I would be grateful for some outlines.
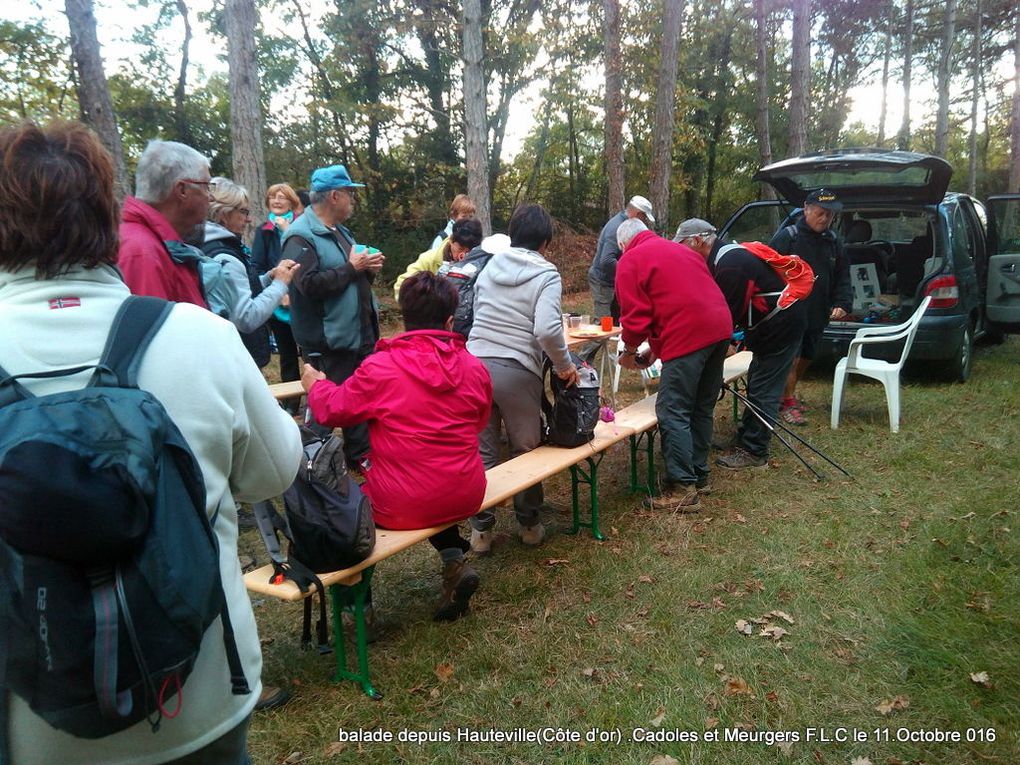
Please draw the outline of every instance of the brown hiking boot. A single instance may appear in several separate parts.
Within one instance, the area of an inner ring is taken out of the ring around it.
[[[701,507],[699,492],[694,484],[676,484],[659,495],[650,499],[650,504],[653,509],[666,510],[671,512],[692,513],[700,511]]]
[[[480,578],[477,572],[463,560],[445,563],[442,575],[443,583],[442,595],[438,606],[433,616],[433,621],[453,621],[461,617],[468,611],[470,599],[479,586]]]
[[[722,456],[716,459],[716,464],[722,467],[732,470],[738,470],[751,468],[766,467],[768,461],[766,457],[754,455],[741,447],[736,447],[731,453]]]

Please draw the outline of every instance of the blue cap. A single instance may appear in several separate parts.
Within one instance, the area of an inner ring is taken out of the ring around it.
[[[364,184],[356,183],[352,181],[346,168],[342,165],[334,165],[329,167],[319,168],[312,173],[310,185],[312,191],[319,192],[352,187],[364,187]]]

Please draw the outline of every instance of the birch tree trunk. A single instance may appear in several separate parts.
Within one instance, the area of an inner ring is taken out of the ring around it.
[[[904,36],[903,89],[903,116],[897,140],[898,150],[910,150],[911,142],[911,131],[910,98],[912,70],[914,14],[913,0],[907,0]]]
[[[477,215],[487,236],[491,232],[491,220],[487,144],[485,79],[483,68],[482,10],[480,0],[463,0],[463,47],[462,56],[464,63],[464,89],[466,164],[468,194],[476,205]]]
[[[65,0],[65,8],[70,30],[70,43],[77,75],[75,83],[83,121],[96,131],[102,142],[110,152],[114,163],[117,197],[122,198],[132,190],[126,172],[122,145],[106,77],[96,30],[96,22],[92,0]]]
[[[228,56],[233,179],[248,190],[252,215],[245,232],[245,239],[249,241],[255,224],[265,220],[267,213],[264,202],[264,194],[267,187],[261,129],[262,117],[255,43],[257,11],[253,0],[227,0],[225,8],[225,22],[228,45]]]
[[[973,197],[976,193],[977,157],[977,137],[978,105],[981,92],[982,36],[982,0],[975,0],[975,10],[973,47],[972,88],[969,145],[968,192]]]
[[[807,130],[808,106],[810,95],[810,34],[811,0],[793,0],[792,48],[789,121],[789,133],[788,156],[797,156],[804,154],[807,148]]]
[[[877,140],[877,146],[882,147],[885,137],[887,113],[889,73],[892,45],[891,41],[894,6],[890,0],[887,7],[884,21],[885,23],[882,77],[881,82],[881,103],[879,124]]]
[[[1015,67],[1014,80],[1014,89],[1011,116],[1011,157],[1008,189],[1010,193],[1020,192],[1020,7],[1014,8],[1016,25],[1014,35],[1014,63]]]
[[[761,167],[772,163],[772,152],[770,130],[768,71],[769,66],[767,16],[765,6],[765,0],[755,0],[754,5],[756,25],[756,44],[757,52],[756,75],[756,129]],[[769,184],[761,184],[763,195],[766,199],[776,199],[775,191]]]
[[[952,48],[954,40],[956,16],[956,0],[946,0],[945,19],[936,83],[938,98],[934,153],[938,156],[945,157],[948,149],[949,129],[949,91],[951,79]]]
[[[651,168],[651,200],[659,231],[668,232],[669,220],[669,185],[672,168],[672,149],[678,61],[678,48],[683,12],[683,0],[665,0],[660,65],[657,89],[655,119],[653,129],[653,150]]]
[[[620,13],[619,0],[604,0],[605,18],[604,22],[605,88],[605,138],[604,156],[608,186],[607,202],[608,206],[607,215],[612,215],[624,208],[625,201],[625,169],[623,159],[623,144],[622,129],[624,116],[623,112],[620,31]]]

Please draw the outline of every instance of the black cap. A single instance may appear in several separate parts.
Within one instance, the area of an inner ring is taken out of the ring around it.
[[[835,193],[824,188],[820,188],[809,193],[805,200],[805,205],[809,204],[813,204],[836,213],[842,210],[843,204],[838,199]]]

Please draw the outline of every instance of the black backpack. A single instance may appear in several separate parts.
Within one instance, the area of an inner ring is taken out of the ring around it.
[[[320,436],[302,427],[304,462],[293,483],[283,494],[286,517],[281,519],[270,502],[259,503],[253,507],[258,525],[274,565],[274,581],[279,577],[291,578],[304,593],[313,586],[319,594],[320,618],[316,629],[320,651],[329,650],[323,586],[316,574],[344,569],[362,562],[371,555],[375,542],[375,526],[370,502],[346,469],[342,437],[335,435]],[[312,598],[305,598],[305,612],[301,644],[310,646]],[[290,541],[289,556],[283,556],[279,543],[278,530]]]
[[[474,306],[475,284],[479,276],[494,255],[478,247],[473,250],[461,261],[443,265],[440,269],[439,274],[447,277],[458,289],[458,303],[454,313],[453,331],[457,332],[467,339],[470,333],[474,318]]]
[[[155,396],[137,388],[137,373],[144,351],[174,305],[155,298],[128,297],[116,315],[103,354],[86,388],[36,397],[17,382],[18,378],[55,378],[85,372],[88,367],[13,376],[0,369],[0,688],[19,694],[48,724],[81,738],[95,739],[119,732],[146,718],[156,731],[164,714],[175,716],[185,701],[178,695],[195,662],[207,627],[220,618],[234,694],[250,694],[237,651],[220,577],[218,544],[206,511],[205,489],[200,468],[180,431]],[[6,744],[6,694],[0,691],[0,743]]]
[[[571,352],[570,357],[577,368],[580,380],[577,385],[569,387],[553,372],[551,362],[546,358],[545,371],[547,386],[552,392],[552,402],[543,392],[542,407],[544,441],[553,445],[567,447],[576,447],[587,443],[594,438],[594,431],[599,419],[600,409],[599,380],[595,369]]]

